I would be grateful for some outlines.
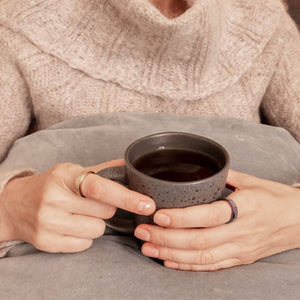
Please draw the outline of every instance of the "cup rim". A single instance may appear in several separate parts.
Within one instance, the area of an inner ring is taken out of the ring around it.
[[[204,136],[187,132],[175,131],[167,131],[163,132],[159,132],[144,136],[132,142],[126,149],[124,158],[125,160],[125,167],[130,169],[133,172],[144,178],[149,178],[155,182],[167,183],[171,184],[180,185],[188,185],[195,184],[204,183],[211,180],[212,178],[216,177],[226,169],[228,169],[230,164],[230,157],[228,152],[224,146],[212,139]],[[199,138],[212,144],[218,148],[222,151],[225,157],[225,163],[223,167],[216,173],[208,177],[198,180],[180,182],[182,181],[172,181],[161,179],[155,178],[143,173],[134,167],[132,163],[130,162],[129,157],[130,150],[137,144],[145,140],[154,136],[163,136],[165,135],[181,135],[188,136],[194,138]]]

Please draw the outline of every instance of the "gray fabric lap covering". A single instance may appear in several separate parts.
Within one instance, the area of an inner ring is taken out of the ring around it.
[[[223,299],[298,299],[300,292],[300,250],[296,249],[262,259],[250,265],[236,267],[215,272],[191,272],[168,270],[156,261],[143,256],[140,252],[140,243],[132,237],[119,235],[108,230],[106,235],[96,240],[91,249],[81,253],[69,254],[52,254],[39,251],[27,244],[22,244],[12,249],[7,257],[0,260],[0,299]],[[124,113],[111,114],[79,118],[62,123],[18,140],[0,167],[1,172],[19,168],[30,167],[43,171],[58,163],[67,161],[87,166],[121,157],[129,143],[142,136],[156,132],[167,131],[183,131],[203,135],[216,140],[228,149],[231,159],[231,168],[264,178],[290,184],[300,181],[300,145],[284,129],[237,120],[212,117],[196,117],[181,115]]]

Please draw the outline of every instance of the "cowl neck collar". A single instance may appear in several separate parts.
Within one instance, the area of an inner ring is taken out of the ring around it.
[[[175,31],[185,32],[189,28],[196,30],[198,30],[198,26],[202,24],[206,21],[206,17],[205,12],[208,7],[207,3],[211,2],[211,0],[204,0],[200,1],[196,0],[188,0],[188,9],[182,14],[175,18],[169,18],[165,16],[153,5],[147,0],[127,0],[123,1],[115,0],[110,0],[110,3],[117,8],[126,19],[130,19],[134,23],[143,30],[155,31],[155,30],[172,32]]]
[[[169,19],[161,14],[155,7],[146,0],[43,0],[24,1],[12,0],[3,0],[1,4],[0,20],[1,24],[22,35],[45,52],[49,53],[63,60],[73,68],[84,72],[97,79],[114,82],[126,88],[145,94],[166,98],[182,100],[194,100],[209,96],[222,90],[240,78],[247,70],[253,61],[263,50],[277,26],[284,9],[282,3],[272,0],[245,1],[239,0],[189,0],[189,9],[177,18]]]

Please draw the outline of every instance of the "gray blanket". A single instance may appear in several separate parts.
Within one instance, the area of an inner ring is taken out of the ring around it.
[[[81,253],[71,254],[50,254],[39,251],[27,244],[22,244],[12,249],[7,257],[0,260],[0,299],[223,299],[299,299],[300,291],[300,250],[296,249],[263,259],[253,264],[214,272],[193,272],[177,271],[166,269],[158,262],[142,255],[139,242],[131,236],[124,236],[108,231],[106,235],[96,240],[91,249]],[[216,140],[228,149],[231,159],[231,168],[261,177],[289,184],[300,182],[300,145],[284,129],[237,120],[212,117],[196,117],[181,115],[121,113],[84,117],[65,122],[23,138],[17,141],[4,162],[0,165],[0,172],[29,166],[43,171],[58,163],[68,161],[86,166],[121,157],[129,143],[142,136],[161,131],[184,131],[203,135]]]

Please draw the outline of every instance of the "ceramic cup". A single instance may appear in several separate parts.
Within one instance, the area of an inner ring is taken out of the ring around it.
[[[218,143],[205,137],[183,132],[163,132],[143,137],[135,141],[129,145],[125,152],[125,165],[120,167],[114,167],[101,170],[97,174],[103,177],[111,179],[125,185],[130,189],[149,196],[155,201],[157,209],[166,208],[181,208],[196,205],[210,203],[218,199],[225,188],[230,159],[228,153],[224,147]],[[122,232],[132,233],[136,225],[142,223],[151,223],[151,217],[135,215],[134,221],[115,217],[107,221],[108,226]]]

